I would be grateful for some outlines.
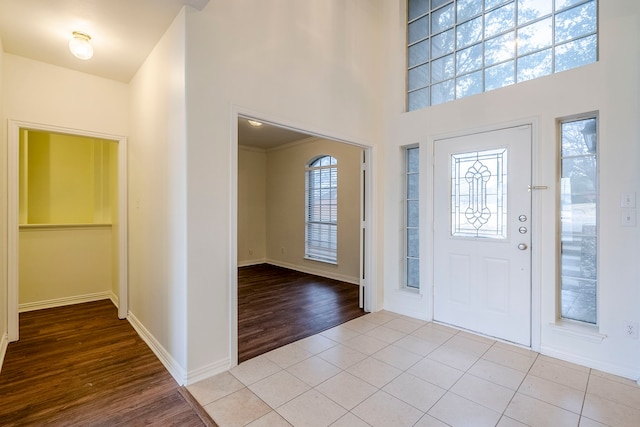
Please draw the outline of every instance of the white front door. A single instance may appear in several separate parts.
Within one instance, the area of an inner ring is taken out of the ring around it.
[[[434,320],[527,346],[531,346],[531,258],[530,251],[531,197],[528,187],[531,181],[531,125],[516,127],[435,141],[434,196]]]

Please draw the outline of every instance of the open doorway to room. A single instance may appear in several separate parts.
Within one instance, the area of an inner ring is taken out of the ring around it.
[[[369,153],[366,147],[320,136],[247,117],[238,116],[237,141],[237,351],[239,363],[287,344],[323,331],[360,316],[371,309],[366,298],[366,265],[364,261],[368,243],[367,216],[367,161]]]
[[[121,137],[11,121],[9,131],[9,241],[8,286],[9,341],[16,341],[19,337],[19,312],[36,310],[109,298],[119,308],[119,318],[125,318],[127,313],[126,214],[126,154],[125,139]]]

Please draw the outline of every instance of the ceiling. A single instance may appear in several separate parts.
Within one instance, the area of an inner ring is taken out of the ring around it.
[[[0,37],[5,52],[63,67],[123,82],[128,83],[184,5],[188,4],[201,10],[209,0],[0,0]],[[87,61],[77,59],[69,52],[68,44],[74,30],[90,35],[95,57]]]
[[[255,127],[249,124],[246,118],[238,117],[238,142],[240,145],[249,146],[265,149],[269,149],[281,145],[293,142],[310,137],[311,135],[287,129],[279,126],[266,123],[259,127]]]
[[[0,0],[0,38],[4,52],[78,71],[126,83],[130,81],[185,4],[201,11],[207,5],[209,0]],[[265,149],[305,138],[309,135],[266,124],[258,128],[250,126],[241,117],[238,132],[240,144]],[[76,58],[69,52],[68,44],[74,30],[89,34],[95,51],[92,59],[85,61]]]

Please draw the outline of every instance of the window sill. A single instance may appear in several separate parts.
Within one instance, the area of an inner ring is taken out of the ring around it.
[[[339,262],[335,261],[323,260],[321,259],[313,258],[305,256],[304,259],[306,260],[318,262],[337,266]]]
[[[552,329],[561,334],[574,338],[579,339],[593,343],[600,344],[608,336],[600,333],[597,325],[588,325],[573,321],[560,319],[549,325]]]

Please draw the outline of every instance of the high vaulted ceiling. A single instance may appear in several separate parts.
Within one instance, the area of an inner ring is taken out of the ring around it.
[[[201,11],[210,0],[0,0],[0,38],[4,52],[114,80],[128,83],[150,53],[185,4]],[[239,144],[267,149],[279,145],[302,139],[308,135],[268,124],[258,128],[248,126],[245,119],[239,118]],[[74,30],[89,34],[95,51],[92,59],[85,61],[76,58],[69,52],[68,43]]]
[[[188,4],[200,9],[204,7],[208,0],[0,0],[0,37],[5,52],[126,83],[130,80],[184,5]],[[90,35],[95,54],[91,60],[85,61],[75,58],[69,51],[68,44],[74,30]]]

